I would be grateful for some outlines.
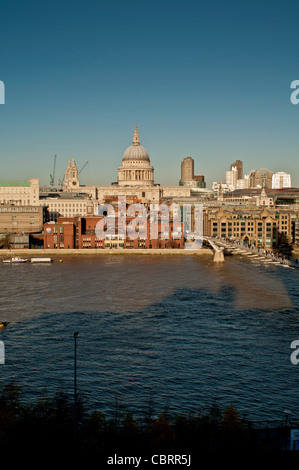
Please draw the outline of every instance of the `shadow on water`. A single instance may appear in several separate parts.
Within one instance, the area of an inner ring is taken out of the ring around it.
[[[1,337],[6,345],[6,363],[1,371],[3,381],[20,380],[29,396],[35,396],[44,388],[55,390],[62,381],[67,389],[72,394],[73,374],[73,331],[79,331],[78,346],[78,386],[90,405],[101,408],[105,412],[112,413],[115,399],[136,413],[142,413],[151,399],[161,408],[167,406],[171,410],[195,410],[216,399],[225,405],[232,403],[249,415],[258,419],[280,418],[286,406],[299,416],[299,403],[297,399],[298,370],[289,361],[290,342],[299,336],[298,307],[294,307],[280,279],[264,279],[261,273],[243,276],[237,270],[233,272],[228,265],[214,269],[218,272],[214,285],[205,285],[206,280],[202,278],[200,288],[177,288],[173,285],[167,294],[141,309],[105,310],[84,310],[42,313],[34,318],[16,323],[2,333]],[[268,281],[272,284],[274,300],[266,296],[266,301],[262,304],[263,288]]]

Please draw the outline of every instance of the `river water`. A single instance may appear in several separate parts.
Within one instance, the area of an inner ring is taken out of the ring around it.
[[[213,263],[211,255],[138,255],[64,256],[61,262],[56,256],[53,263],[44,265],[23,264],[15,265],[0,264],[0,286],[1,290],[0,321],[10,321],[9,327],[0,333],[0,339],[5,345],[5,364],[0,365],[0,386],[14,379],[22,384],[26,399],[36,399],[46,388],[50,394],[62,388],[69,394],[73,392],[74,332],[79,332],[77,343],[77,355],[78,391],[92,409],[98,408],[109,414],[117,407],[131,410],[136,415],[144,413],[151,402],[158,413],[166,407],[171,411],[186,412],[206,409],[216,401],[221,408],[232,403],[242,413],[254,420],[283,420],[285,410],[289,410],[294,418],[299,419],[299,366],[291,363],[291,342],[299,338],[299,294],[298,290],[299,270],[234,256],[226,257],[225,263]]]

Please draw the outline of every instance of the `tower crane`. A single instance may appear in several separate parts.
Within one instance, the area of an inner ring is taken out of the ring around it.
[[[55,155],[54,160],[53,170],[53,174],[50,175],[50,185],[53,187],[55,183],[55,175],[56,161],[57,155]]]
[[[83,166],[81,169],[78,173],[79,176],[80,174],[89,162],[87,161]]]

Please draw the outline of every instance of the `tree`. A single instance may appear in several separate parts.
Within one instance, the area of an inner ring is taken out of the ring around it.
[[[237,430],[241,428],[242,427],[242,423],[240,415],[233,405],[228,405],[224,410],[221,417],[220,422],[223,429],[227,431]]]

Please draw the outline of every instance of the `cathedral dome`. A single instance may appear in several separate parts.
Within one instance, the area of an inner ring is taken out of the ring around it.
[[[126,160],[135,161],[145,161],[149,162],[149,156],[145,148],[140,145],[139,136],[136,124],[135,129],[132,145],[128,147],[125,151],[123,155],[123,161],[128,161]]]

